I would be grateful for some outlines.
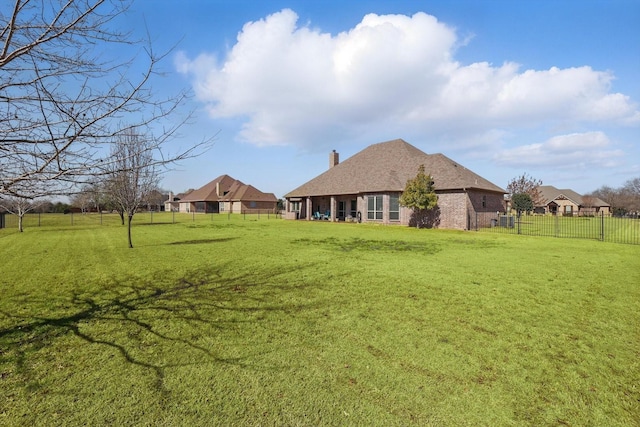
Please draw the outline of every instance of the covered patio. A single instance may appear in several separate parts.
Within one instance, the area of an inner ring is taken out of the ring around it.
[[[355,193],[350,195],[324,196],[316,196],[292,198],[287,200],[285,208],[287,214],[296,214],[286,216],[295,219],[306,220],[355,221],[358,216],[358,197]]]

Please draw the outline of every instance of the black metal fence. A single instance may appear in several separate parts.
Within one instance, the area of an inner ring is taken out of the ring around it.
[[[591,239],[609,242],[640,245],[640,218],[626,217],[615,217],[603,215],[593,216],[529,215],[506,215],[494,213],[479,213],[469,218],[469,229],[486,232],[550,237]],[[269,210],[251,210],[239,214],[223,213],[212,214],[167,212],[139,212],[134,217],[134,224],[184,223],[210,221],[261,220],[282,219],[282,212]],[[121,220],[118,214],[108,213],[78,213],[60,214],[30,213],[23,216],[23,228],[55,226],[77,226],[118,225]],[[6,213],[0,216],[1,226],[8,229],[18,229],[18,216]]]
[[[268,209],[254,209],[250,210],[244,210],[240,213],[200,213],[160,212],[150,211],[136,213],[133,219],[133,224],[151,224],[184,223],[210,221],[257,220],[282,219],[282,212]],[[121,217],[116,213],[109,213],[99,212],[83,213],[71,212],[66,214],[56,213],[28,213],[23,216],[23,228],[62,226],[60,227],[73,226],[116,225],[121,223]],[[18,229],[18,215],[6,213],[2,215],[2,228],[11,229]]]
[[[565,238],[573,238],[590,239],[616,243],[635,244],[640,244],[640,218],[634,217],[616,217],[600,214],[593,216],[530,215],[506,215],[494,213],[477,213],[475,220],[475,230],[479,230],[498,233]]]

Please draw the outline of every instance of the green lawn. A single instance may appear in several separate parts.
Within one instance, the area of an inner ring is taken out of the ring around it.
[[[111,217],[101,225],[94,217],[85,224],[27,227],[24,233],[0,229],[0,425],[188,425],[280,425],[589,426],[640,426],[640,246],[593,241],[321,222],[287,221],[265,217],[181,216],[175,225],[167,213],[152,224],[136,223],[133,230],[134,249],[127,249],[126,230]]]

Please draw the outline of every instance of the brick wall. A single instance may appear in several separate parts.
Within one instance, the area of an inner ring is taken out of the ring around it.
[[[475,229],[477,217],[476,213],[483,212],[504,212],[503,196],[499,194],[479,191],[468,191],[459,190],[456,191],[438,194],[438,205],[423,224],[430,227],[462,230]],[[400,206],[400,221],[393,221],[389,220],[389,193],[368,193],[359,195],[339,196],[335,198],[334,212],[339,201],[345,201],[347,214],[350,209],[350,200],[357,199],[357,209],[361,214],[363,222],[369,222],[383,224],[415,225],[416,220],[411,209]],[[367,220],[367,196],[383,195],[383,220]],[[330,197],[314,197],[313,202],[313,209],[317,211],[319,207],[322,212],[330,207]]]
[[[467,229],[468,217],[468,198],[466,193],[462,191],[438,194],[438,206],[440,210],[440,223],[438,228],[457,229],[463,230]]]
[[[503,195],[494,193],[473,190],[468,192],[471,209],[476,212],[505,212],[505,204]]]

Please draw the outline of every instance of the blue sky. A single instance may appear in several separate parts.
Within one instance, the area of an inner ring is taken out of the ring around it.
[[[279,197],[328,169],[328,153],[335,148],[342,161],[373,143],[401,138],[428,153],[442,153],[504,188],[510,179],[526,173],[550,185],[585,193],[606,185],[617,187],[640,173],[640,1],[568,1],[402,1],[293,1],[137,0],[124,23],[142,32],[144,22],[157,51],[176,46],[161,66],[166,75],[154,82],[153,90],[162,97],[187,87],[194,95],[187,106],[197,113],[194,121],[183,128],[180,143],[186,145],[216,133],[215,145],[202,156],[185,161],[164,176],[162,188],[176,192],[201,186],[224,173]]]

